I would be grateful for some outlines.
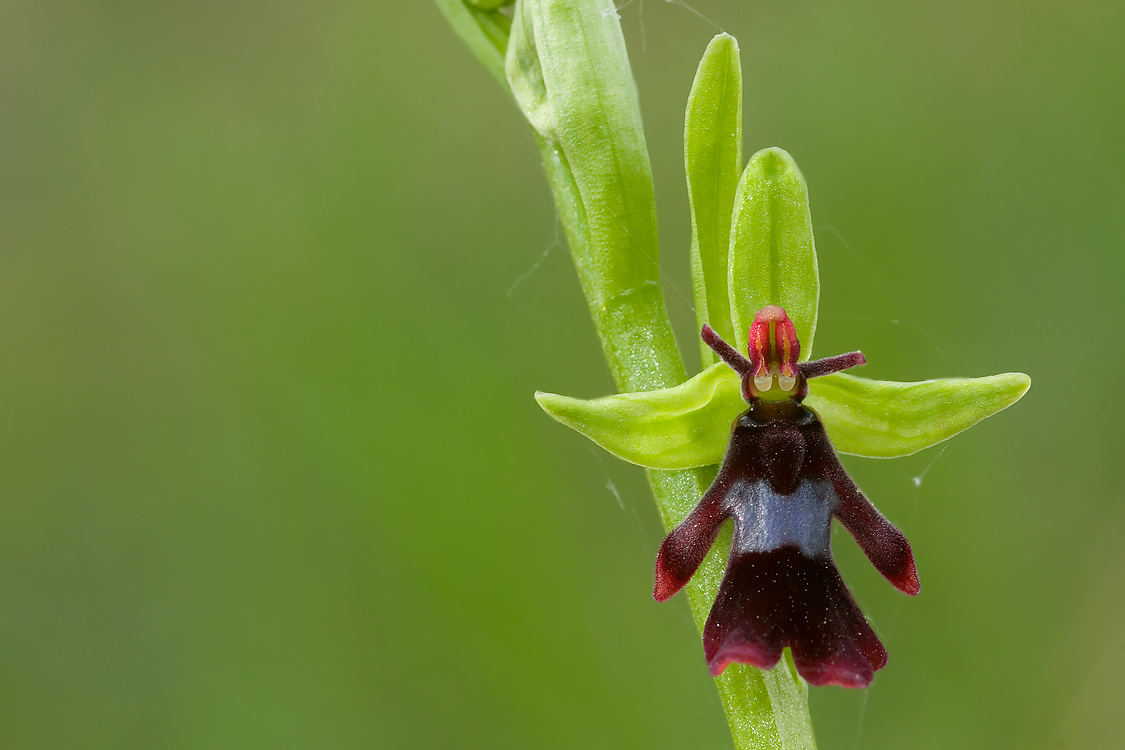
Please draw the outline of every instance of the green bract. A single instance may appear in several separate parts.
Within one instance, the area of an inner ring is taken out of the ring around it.
[[[535,131],[567,239],[608,364],[618,388],[631,391],[671,386],[686,379],[667,315],[658,269],[659,253],[654,190],[638,100],[613,2],[566,2],[546,0],[521,0],[516,6],[506,60],[507,79],[517,103]]]

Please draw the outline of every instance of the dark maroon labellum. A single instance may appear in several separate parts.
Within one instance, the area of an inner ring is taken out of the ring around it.
[[[743,393],[751,407],[732,425],[731,439],[718,476],[691,513],[666,537],[657,556],[655,599],[665,601],[685,585],[702,562],[727,518],[734,521],[734,537],[723,581],[704,630],[704,650],[712,674],[718,675],[733,661],[771,670],[778,663],[784,647],[790,646],[798,673],[811,684],[866,688],[887,661],[886,650],[854,602],[834,564],[830,544],[831,520],[838,517],[877,569],[899,590],[915,596],[920,586],[910,547],[903,534],[880,514],[846,474],[816,413],[799,403],[807,393],[806,379],[865,363],[859,352],[798,365],[799,347],[792,324],[783,310],[773,305],[760,311],[750,332],[747,360],[705,325],[702,338],[743,378]]]

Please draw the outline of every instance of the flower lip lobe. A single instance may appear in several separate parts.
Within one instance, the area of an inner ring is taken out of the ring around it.
[[[778,663],[784,646],[791,646],[797,671],[811,684],[866,688],[873,680],[874,672],[887,664],[887,652],[855,604],[829,556],[809,557],[795,546],[785,546],[769,552],[745,552],[731,558],[724,581],[704,631],[704,648],[711,674],[718,675],[732,662],[747,663],[762,669],[771,669]]]
[[[686,584],[703,560],[726,519],[734,519],[734,537],[723,581],[704,629],[705,654],[712,674],[719,675],[731,661],[769,669],[777,664],[785,647],[791,647],[797,672],[811,684],[861,688],[870,685],[875,672],[887,665],[887,652],[853,600],[832,560],[830,538],[832,517],[839,518],[874,565],[896,587],[912,596],[920,589],[913,556],[906,538],[869,503],[845,472],[816,413],[799,403],[807,391],[805,380],[864,362],[858,353],[796,365],[799,344],[787,329],[784,310],[765,308],[754,321],[747,360],[705,326],[702,337],[743,379],[743,392],[751,407],[735,422],[720,471],[693,511],[665,539],[657,556],[655,598],[664,601]],[[763,399],[756,383],[748,387],[768,350],[772,369],[780,369],[778,358],[792,364],[796,385],[785,399]]]

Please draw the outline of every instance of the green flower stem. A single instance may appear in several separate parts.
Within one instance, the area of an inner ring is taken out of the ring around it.
[[[648,391],[679,385],[688,377],[672,333],[659,280],[657,229],[653,185],[636,92],[614,4],[608,0],[518,0],[506,47],[506,83],[534,130],[556,205],[611,375],[620,392]],[[742,665],[731,665],[716,681],[737,750],[814,748],[806,688],[789,664],[767,673]],[[713,479],[715,466],[676,471],[648,470],[648,477],[665,529],[670,529],[684,518]],[[483,11],[458,0],[437,0],[456,32],[495,76],[498,11]],[[686,588],[693,615],[701,630],[717,593],[725,565],[721,541]],[[738,53],[732,40],[719,44],[729,70]],[[728,101],[734,89],[728,89],[721,98]],[[725,117],[736,116],[728,103]]]

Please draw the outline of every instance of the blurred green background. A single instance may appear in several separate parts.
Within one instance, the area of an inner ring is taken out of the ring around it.
[[[731,743],[685,602],[653,603],[650,572],[661,531],[642,475],[543,416],[530,396],[536,388],[592,398],[612,390],[525,123],[428,2],[247,0],[188,2],[0,2],[0,748],[727,748]],[[1023,402],[941,447],[897,461],[846,460],[857,481],[913,542],[924,588],[910,601],[881,580],[844,533],[834,536],[840,568],[888,646],[892,661],[867,693],[814,688],[811,700],[820,748],[1121,748],[1125,742],[1125,511],[1118,472],[1125,440],[1120,384],[1125,234],[1125,6],[1115,2],[778,2],[693,0],[694,6],[638,0],[622,7],[654,164],[669,303],[686,357],[697,360],[686,258],[690,232],[680,142],[684,103],[700,54],[719,26],[738,37],[744,55],[747,153],[774,144],[792,152],[808,180],[823,277],[819,354],[863,349],[869,376],[904,380],[1025,370],[1035,383]]]

